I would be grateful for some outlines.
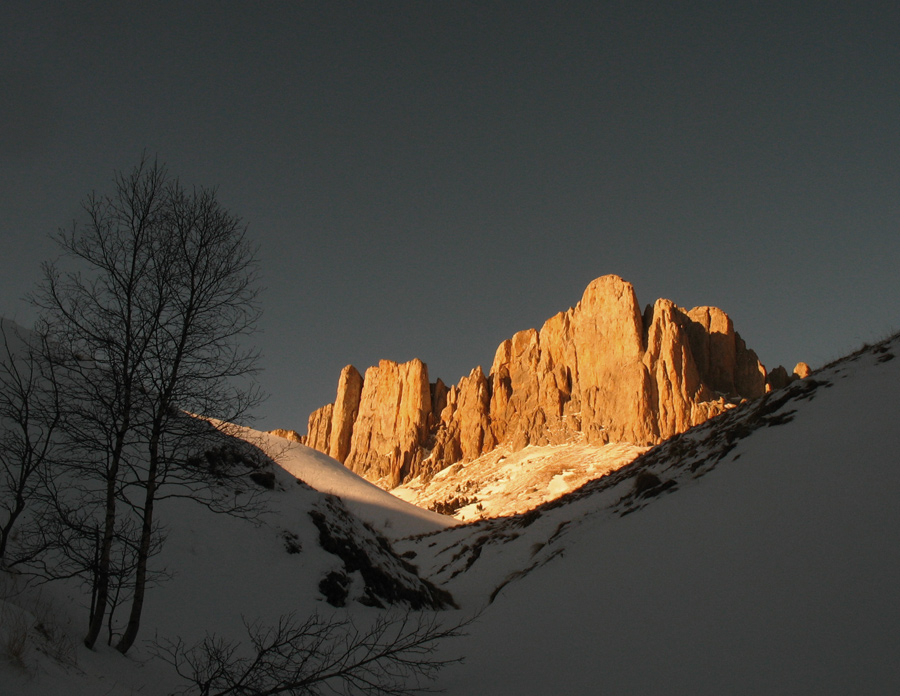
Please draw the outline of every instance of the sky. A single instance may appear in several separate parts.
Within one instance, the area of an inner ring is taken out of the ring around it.
[[[262,353],[260,383],[271,396],[257,411],[256,427],[305,429],[308,412],[333,399],[340,369],[348,363],[362,370],[382,359],[426,361],[431,376],[452,384],[478,364],[488,369],[499,342],[575,304],[590,280],[612,272],[632,282],[642,305],[664,296],[684,307],[711,305],[723,308],[765,365],[822,364],[900,328],[900,4],[884,2],[363,2],[11,2],[0,10],[0,313],[28,325],[34,316],[22,298],[40,277],[40,264],[58,254],[49,235],[72,222],[90,191],[108,192],[115,171],[130,169],[147,151],[187,184],[217,187],[220,203],[247,222],[249,237],[259,246],[264,312],[255,341]]]

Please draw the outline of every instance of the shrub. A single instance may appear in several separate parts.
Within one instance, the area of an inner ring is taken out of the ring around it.
[[[3,621],[4,630],[0,644],[4,657],[11,663],[21,668],[26,668],[25,657],[30,629],[29,623],[24,612],[5,606]]]
[[[302,550],[302,545],[297,534],[288,530],[283,530],[281,535],[284,543],[285,549],[289,554],[299,554]]]

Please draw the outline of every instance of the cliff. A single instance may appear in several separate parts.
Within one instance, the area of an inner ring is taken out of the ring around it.
[[[724,411],[739,400],[760,397],[767,389],[766,370],[736,332],[730,318],[718,308],[701,306],[688,311],[663,298],[641,311],[631,284],[612,274],[591,282],[578,305],[547,320],[540,330],[527,329],[500,344],[488,375],[479,366],[448,389],[440,379],[430,384],[427,366],[418,359],[402,365],[385,359],[362,376],[350,365],[342,371],[336,401],[310,415],[306,444],[333,456],[354,471],[389,488],[422,474],[427,477],[455,462],[472,460],[502,444],[516,451],[530,444],[541,445],[581,440],[594,444],[625,442],[641,445],[656,444]]]

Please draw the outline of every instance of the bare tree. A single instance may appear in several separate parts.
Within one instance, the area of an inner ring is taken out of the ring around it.
[[[156,261],[160,289],[167,298],[159,329],[149,352],[148,366],[147,468],[139,483],[143,492],[141,540],[138,551],[134,593],[128,624],[116,649],[124,653],[132,646],[139,628],[144,599],[148,557],[158,489],[170,475],[184,473],[184,442],[193,443],[198,435],[193,419],[185,418],[184,411],[236,421],[259,397],[253,389],[242,389],[234,384],[254,372],[258,354],[243,347],[240,340],[253,331],[259,312],[255,302],[257,294],[254,250],[246,240],[244,225],[218,203],[214,190],[200,189],[188,193],[174,181],[167,190],[166,249]]]
[[[83,456],[82,472],[100,479],[103,514],[92,592],[94,598],[85,644],[91,648],[99,635],[107,611],[118,498],[124,461],[133,437],[135,415],[145,391],[143,384],[147,352],[157,331],[164,300],[157,291],[152,262],[159,252],[162,241],[157,233],[162,222],[167,174],[163,167],[143,161],[128,175],[116,175],[114,196],[89,195],[84,204],[85,222],[59,232],[56,239],[67,261],[74,262],[75,269],[63,273],[53,264],[45,264],[43,282],[33,296],[61,350],[70,357],[65,363],[64,393],[69,441]]]
[[[370,626],[361,627],[349,619],[325,618],[315,613],[304,621],[291,614],[284,616],[273,626],[245,622],[250,647],[210,635],[189,649],[182,641],[157,643],[155,649],[158,656],[170,663],[190,685],[176,693],[210,696],[316,695],[326,693],[361,694],[379,696],[396,696],[432,691],[427,686],[446,665],[460,662],[461,658],[442,658],[437,653],[437,646],[445,639],[462,636],[473,618],[447,626],[441,623],[435,614],[408,611],[400,614],[379,614]]]
[[[258,318],[255,256],[240,221],[221,207],[212,189],[187,190],[160,165],[144,158],[129,174],[117,174],[112,196],[90,195],[84,205],[84,220],[56,237],[69,270],[46,264],[43,282],[32,297],[53,332],[53,340],[63,357],[63,401],[67,435],[72,455],[66,473],[68,490],[77,493],[75,506],[56,495],[54,499],[62,536],[79,537],[66,551],[77,573],[90,569],[93,596],[85,644],[92,648],[106,618],[121,599],[122,573],[129,574],[131,606],[128,624],[117,646],[124,653],[133,643],[139,627],[157,524],[154,513],[162,484],[180,483],[190,497],[211,481],[208,471],[184,466],[209,425],[190,414],[235,420],[259,399],[257,393],[246,379],[255,371],[256,353],[241,346]]]
[[[30,559],[42,549],[43,545],[21,549],[17,558],[10,560],[8,552],[15,527],[28,507],[41,492],[41,481],[55,453],[57,444],[56,435],[61,419],[58,385],[53,363],[45,359],[48,349],[46,334],[37,329],[26,334],[0,320],[0,446],[0,567],[11,566]]]

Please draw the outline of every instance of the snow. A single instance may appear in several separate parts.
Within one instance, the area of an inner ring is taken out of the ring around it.
[[[519,462],[537,477],[541,461],[552,463],[544,473],[547,501],[560,491],[566,494],[526,515],[459,525],[396,500],[315,451],[259,432],[246,435],[277,456],[279,488],[268,494],[269,511],[255,523],[214,514],[185,500],[167,501],[159,513],[170,535],[159,560],[173,577],[150,591],[141,638],[182,636],[190,644],[209,631],[241,638],[243,618],[269,621],[286,612],[334,611],[365,618],[378,611],[353,602],[344,610],[331,609],[318,591],[319,578],[342,563],[321,548],[308,511],[328,509],[322,492],[341,496],[350,511],[393,540],[396,551],[410,556],[422,575],[451,592],[462,610],[445,612],[450,621],[483,609],[466,638],[441,646],[440,656],[466,655],[465,663],[446,668],[436,685],[450,696],[552,694],[900,694],[900,428],[900,358],[900,341],[895,340],[826,369],[759,402],[732,411],[648,453],[606,477],[570,492],[571,471],[590,466],[594,455],[576,445],[554,449],[530,448],[497,469]],[[39,593],[17,593],[6,576],[0,597],[0,695],[167,694],[180,685],[173,672],[142,644],[126,658],[102,646],[96,653],[79,646],[87,598],[74,583],[48,585]],[[45,613],[49,605],[55,629],[68,636],[78,667],[63,665],[39,652],[44,644],[32,637],[21,666],[2,657],[15,612]],[[287,553],[282,533],[293,532],[302,552]],[[410,539],[416,530],[432,533]],[[297,476],[315,489],[295,483]]]
[[[392,490],[393,495],[422,507],[427,507],[461,497],[471,502],[459,508],[454,515],[460,521],[470,521],[522,513],[580,487],[586,482],[627,465],[648,448],[625,443],[613,443],[601,446],[574,442],[566,445],[529,446],[517,452],[511,452],[508,447],[502,446],[472,461],[453,465],[439,472],[429,482],[418,478]]]
[[[454,524],[454,520],[412,507],[346,471],[336,462],[299,445],[282,446],[261,433],[244,430],[247,440],[265,447],[287,468],[276,474],[276,491],[261,491],[265,504],[255,521],[213,513],[192,501],[176,498],[159,502],[157,509],[168,538],[154,568],[172,577],[149,589],[138,645],[125,658],[103,644],[93,653],[81,645],[89,600],[86,588],[75,582],[60,582],[29,590],[4,573],[0,575],[0,618],[25,609],[31,618],[24,625],[35,626],[44,615],[60,634],[61,642],[74,657],[74,664],[61,665],[43,656],[49,649],[38,631],[31,629],[23,666],[7,658],[5,646],[17,627],[4,620],[0,627],[0,694],[87,696],[106,694],[169,693],[184,686],[169,666],[153,656],[149,640],[182,638],[190,646],[209,633],[245,640],[244,620],[274,624],[280,616],[294,611],[302,617],[316,611],[328,616],[341,611],[326,604],[317,584],[328,572],[343,569],[341,559],[321,549],[318,530],[308,514],[313,509],[325,514],[336,526],[347,522],[334,516],[332,507],[343,505],[325,495],[342,486],[348,494],[347,507],[375,527],[383,525],[386,532],[404,533],[430,531]],[[361,523],[347,529],[377,562],[391,568],[393,558],[376,558],[380,545]],[[356,603],[353,614],[364,619],[375,611]],[[319,484],[325,490],[319,491],[297,482],[297,475]],[[284,535],[288,533],[300,552],[288,553]],[[356,572],[351,592],[365,586]],[[126,611],[117,612],[117,630],[121,630]]]
[[[306,446],[269,433],[243,428],[240,436],[255,444],[272,457],[280,467],[319,491],[339,496],[351,511],[361,519],[373,525],[389,539],[435,531],[457,524],[453,519],[421,508],[401,500],[355,474],[331,457]]]
[[[446,674],[447,693],[540,694],[559,692],[629,694],[900,694],[900,484],[900,432],[895,425],[900,406],[900,360],[881,361],[873,353],[815,378],[831,380],[833,386],[817,389],[814,399],[789,405],[797,411],[791,423],[755,430],[707,475],[655,500],[637,513],[581,524],[565,537],[565,553],[503,589],[474,628],[467,644],[468,663]],[[469,572],[479,574],[479,563],[503,564],[503,556],[486,548]]]

